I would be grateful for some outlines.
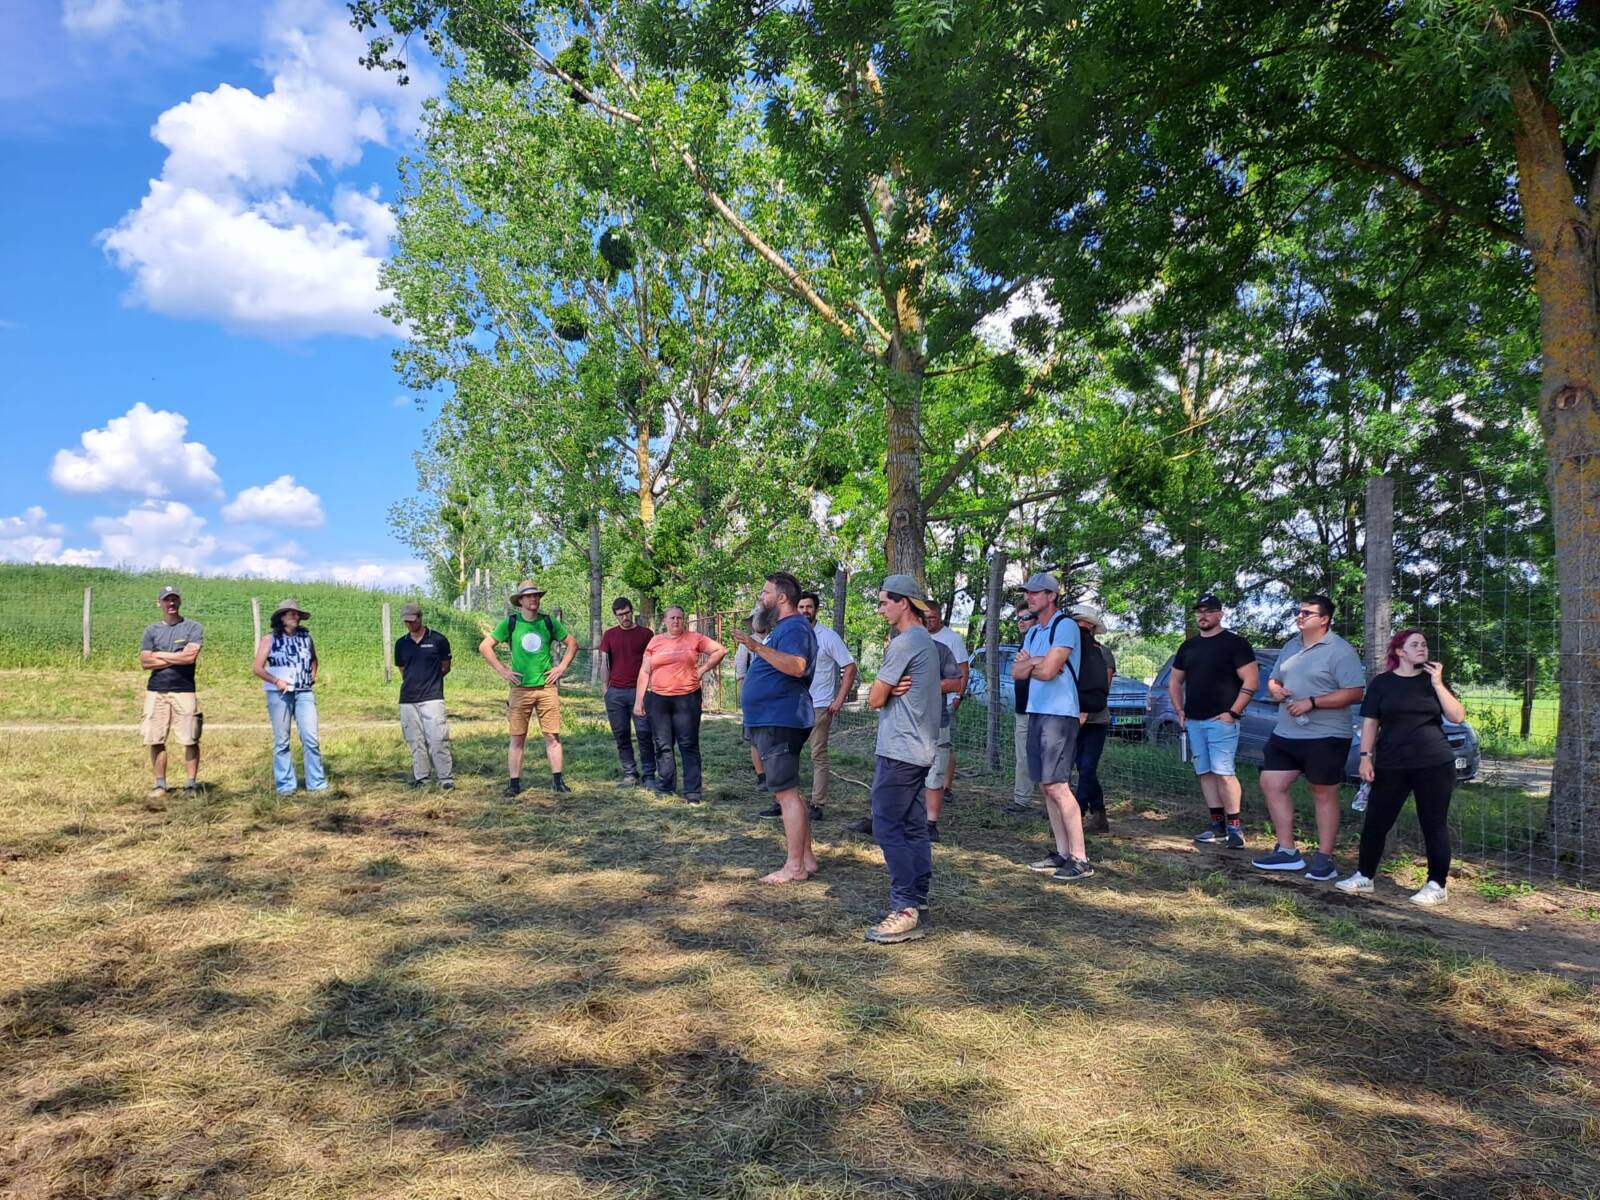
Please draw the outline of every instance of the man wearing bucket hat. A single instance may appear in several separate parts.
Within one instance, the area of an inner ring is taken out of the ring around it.
[[[167,742],[169,735],[184,749],[186,789],[191,795],[197,788],[201,719],[197,711],[196,664],[203,642],[203,625],[181,615],[181,596],[176,586],[162,586],[156,602],[163,619],[148,626],[142,636],[139,658],[141,668],[149,671],[140,738],[149,749],[153,778],[151,797],[166,793]]]
[[[513,611],[480,642],[479,650],[492,669],[511,685],[507,708],[509,733],[508,782],[502,797],[511,799],[521,792],[521,772],[527,733],[533,718],[537,716],[552,776],[551,790],[560,794],[571,790],[564,783],[558,684],[576,654],[577,641],[560,620],[540,612],[540,600],[546,592],[530,579],[518,583],[509,598]],[[507,668],[498,659],[495,647],[500,642],[510,646],[511,667]],[[559,664],[552,665],[552,649],[557,642],[565,643],[565,652]]]
[[[893,633],[867,701],[878,714],[875,769],[871,793],[872,835],[882,850],[890,877],[890,905],[884,919],[866,931],[866,939],[883,945],[923,938],[928,930],[927,908],[933,871],[923,788],[927,773],[937,756],[943,702],[937,648],[923,621],[931,606],[924,590],[911,575],[897,574],[887,577],[878,591],[878,611]]]
[[[1075,756],[1077,775],[1076,797],[1079,804],[1086,832],[1107,833],[1109,829],[1103,789],[1098,778],[1098,768],[1111,728],[1109,705],[1110,685],[1115,672],[1115,658],[1111,650],[1098,642],[1097,636],[1107,631],[1102,613],[1091,604],[1078,604],[1068,612],[1078,625],[1081,637],[1081,663],[1069,663],[1069,669],[1075,669],[1080,703],[1080,725]]]
[[[283,600],[270,615],[270,633],[260,638],[252,671],[263,683],[273,734],[273,770],[275,787],[280,795],[292,794],[297,786],[291,747],[291,727],[298,727],[301,739],[306,791],[323,792],[329,787],[320,754],[319,724],[314,690],[318,672],[318,661],[313,639],[304,624],[311,614],[292,598]]]
[[[443,634],[424,625],[422,607],[414,602],[403,605],[399,614],[407,632],[396,641],[393,659],[403,678],[398,703],[402,733],[412,753],[412,788],[421,790],[427,786],[431,767],[441,789],[453,789],[453,764],[444,699],[444,678],[452,668],[451,644]]]
[[[1042,788],[1056,849],[1044,859],[1029,864],[1029,870],[1050,875],[1056,882],[1074,882],[1095,873],[1086,858],[1082,814],[1069,786],[1080,725],[1080,708],[1076,682],[1068,664],[1081,655],[1081,632],[1075,621],[1057,609],[1061,584],[1048,572],[1036,572],[1023,584],[1027,605],[1038,622],[1027,634],[1013,661],[1013,680],[1029,680],[1028,754],[1030,778]]]

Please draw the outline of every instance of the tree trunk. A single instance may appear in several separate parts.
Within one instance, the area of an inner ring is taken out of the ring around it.
[[[599,656],[598,648],[602,633],[602,607],[604,578],[599,515],[594,513],[589,522],[588,564],[589,568],[589,679],[592,685],[599,682]]]
[[[639,519],[641,527],[640,555],[646,564],[650,564],[652,535],[655,513],[653,489],[654,479],[650,450],[651,431],[648,417],[641,412],[636,423],[635,459],[639,488]],[[638,605],[641,623],[652,630],[656,627],[656,600],[654,594],[647,592],[639,597]]]
[[[1576,204],[1556,110],[1519,74],[1512,77],[1519,186],[1540,314],[1542,365],[1539,413],[1546,443],[1547,478],[1554,528],[1560,614],[1559,677],[1560,691],[1557,751],[1545,833],[1551,859],[1572,866],[1578,881],[1600,878],[1600,635],[1600,377],[1600,311],[1597,307],[1594,232],[1587,216]]]
[[[848,574],[843,564],[836,564],[833,582],[833,629],[842,637],[844,637],[848,579]]]
[[[888,370],[885,401],[887,443],[886,464],[888,530],[885,547],[885,560],[889,574],[904,573],[926,586],[925,519],[920,483],[921,449],[920,407],[925,365],[919,351],[904,344],[901,336],[896,336],[885,355]]]
[[[1533,710],[1537,691],[1537,658],[1530,654],[1525,657],[1524,675],[1520,712],[1519,737],[1522,741],[1530,740]]]

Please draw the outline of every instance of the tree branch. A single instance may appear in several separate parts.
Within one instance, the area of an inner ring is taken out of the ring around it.
[[[1452,200],[1401,168],[1362,156],[1343,146],[1337,146],[1341,160],[1352,166],[1393,180],[1444,211],[1521,249],[1528,250],[1529,246],[1523,235],[1511,227],[1475,212],[1458,202]]]

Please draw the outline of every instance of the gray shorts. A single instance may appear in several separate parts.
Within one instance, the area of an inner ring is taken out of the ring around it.
[[[774,726],[747,727],[750,742],[761,754],[766,781],[764,786],[770,794],[799,787],[799,755],[811,735],[809,729]]]
[[[1027,752],[1030,781],[1037,784],[1069,783],[1074,763],[1080,722],[1076,716],[1063,716],[1047,714],[1029,714]]]
[[[935,761],[929,768],[924,783],[925,788],[939,790],[947,788],[950,781],[953,748],[949,743],[937,745]]]

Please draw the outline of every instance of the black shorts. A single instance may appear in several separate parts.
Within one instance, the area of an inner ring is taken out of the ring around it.
[[[1309,783],[1317,785],[1334,785],[1344,782],[1347,761],[1352,742],[1350,738],[1323,738],[1293,739],[1274,734],[1269,737],[1264,749],[1262,769],[1266,771],[1293,771],[1302,774]]]
[[[1077,740],[1080,722],[1078,717],[1046,714],[1029,714],[1027,737],[1027,755],[1030,780],[1037,784],[1069,783],[1075,759]]]
[[[798,788],[800,751],[808,742],[811,730],[807,729],[778,726],[747,727],[750,743],[760,752],[766,778],[765,789],[772,793]]]

